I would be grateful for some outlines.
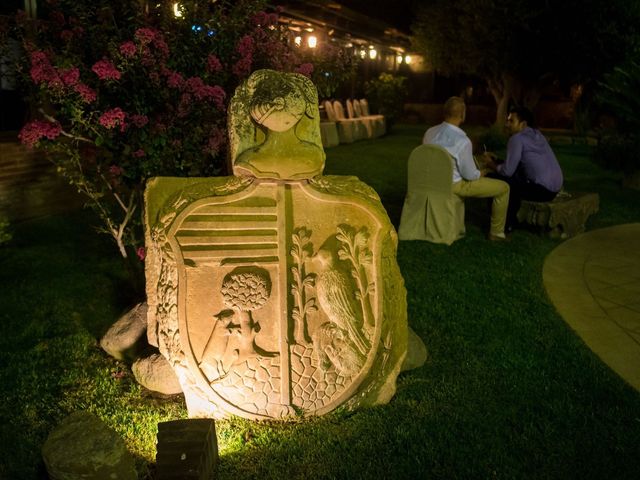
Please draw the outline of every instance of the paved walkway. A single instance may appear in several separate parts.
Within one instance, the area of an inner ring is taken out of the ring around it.
[[[550,253],[546,259],[543,270],[543,281],[548,294],[559,313],[601,359],[636,389],[640,391],[640,222],[606,228],[589,232],[566,241]]]

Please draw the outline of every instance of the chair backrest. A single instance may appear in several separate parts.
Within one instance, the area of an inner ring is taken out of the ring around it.
[[[351,100],[347,98],[346,102],[348,117],[350,119],[351,119],[355,118],[355,114],[353,104]]]
[[[363,115],[362,107],[360,101],[356,99],[353,100],[353,105],[355,116],[356,117],[362,117]]]
[[[408,162],[408,193],[417,190],[424,190],[443,193],[451,193],[453,174],[453,166],[454,158],[443,148],[436,145],[420,145],[411,152]]]
[[[362,99],[360,100],[360,104],[362,111],[362,115],[365,116],[369,116],[370,114],[368,102],[366,99]]]
[[[327,100],[327,101],[324,102],[325,111],[327,115],[328,120],[332,122],[336,122],[336,115],[333,106],[331,102]]]
[[[340,101],[336,100],[333,104],[335,115],[337,120],[342,120],[346,119],[344,112],[344,109]]]

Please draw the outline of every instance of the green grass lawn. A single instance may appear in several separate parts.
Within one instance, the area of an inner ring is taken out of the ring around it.
[[[640,395],[609,370],[563,322],[545,295],[541,273],[544,258],[558,243],[529,231],[517,231],[509,244],[494,244],[484,240],[488,221],[483,204],[471,204],[467,236],[449,247],[421,242],[400,242],[398,258],[408,292],[409,323],[429,348],[429,359],[423,367],[400,375],[397,393],[389,404],[347,415],[338,414],[292,423],[254,423],[240,419],[216,422],[221,456],[219,479],[398,478],[486,479],[539,478],[640,479]],[[138,460],[140,478],[152,478],[157,421],[187,417],[183,400],[157,400],[135,384],[127,364],[109,358],[96,342],[116,318],[134,303],[124,267],[112,242],[92,230],[93,217],[86,211],[16,224],[13,243],[0,249],[0,421],[0,480],[46,478],[39,450],[49,431],[66,415],[81,408],[96,413],[121,434]],[[394,224],[398,224],[405,190],[407,154],[420,143],[423,127],[399,126],[386,138],[328,149],[326,174],[356,175],[377,190]],[[602,170],[590,161],[587,147],[556,147],[569,190],[599,191],[602,210],[588,223],[588,229],[640,221],[640,192],[620,189],[620,176]]]

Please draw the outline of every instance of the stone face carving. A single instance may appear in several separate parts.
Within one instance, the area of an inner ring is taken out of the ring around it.
[[[324,166],[325,155],[322,146],[319,127],[319,113],[317,93],[312,83],[302,75],[292,73],[288,74],[267,70],[259,70],[250,76],[248,80],[238,88],[230,104],[229,113],[231,155],[233,164],[233,172],[237,175],[251,175],[261,178],[301,179],[310,178],[321,173]]]
[[[264,126],[266,117],[276,112],[283,114],[265,123],[276,134],[283,124],[301,123],[303,118],[278,109],[280,102],[268,107],[265,99],[274,97],[261,92],[258,102],[246,93],[258,91],[265,78],[290,82],[291,75],[258,71],[237,91],[230,119],[235,173],[250,172],[252,176],[203,179],[156,178],[149,182],[146,192],[147,287],[150,325],[157,333],[159,350],[170,361],[182,385],[190,415],[220,418],[233,414],[252,419],[287,418],[296,415],[322,414],[343,406],[348,409],[387,402],[395,391],[395,382],[407,349],[406,293],[396,260],[397,236],[374,190],[352,177],[315,177],[307,181],[306,175],[323,165],[323,154],[320,163],[296,162],[300,150],[291,150],[289,143],[273,151],[273,158],[257,157],[266,140],[253,141],[257,133],[233,115],[250,105],[245,117]],[[317,138],[312,148],[320,148],[316,120],[315,131],[295,138]],[[293,76],[305,89],[309,80]],[[293,111],[302,112],[301,104]]]

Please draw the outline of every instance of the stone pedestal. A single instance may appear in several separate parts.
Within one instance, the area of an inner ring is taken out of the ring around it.
[[[589,216],[596,213],[599,208],[599,194],[581,192],[572,194],[565,192],[560,192],[552,202],[539,202],[523,201],[518,214],[519,221],[547,230],[552,238],[568,238],[584,232],[586,222]]]

